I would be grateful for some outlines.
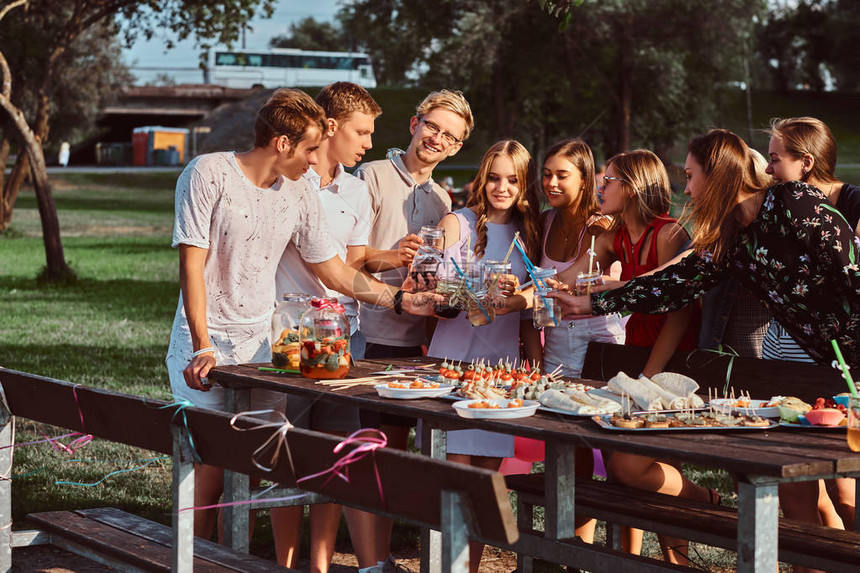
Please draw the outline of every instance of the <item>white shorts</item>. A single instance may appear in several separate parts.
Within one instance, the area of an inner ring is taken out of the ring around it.
[[[175,401],[186,400],[197,407],[221,411],[226,411],[225,396],[224,388],[214,383],[209,391],[202,391],[193,389],[188,386],[182,372],[189,362],[184,362],[170,355],[166,360],[172,393]],[[286,402],[286,394],[276,391],[260,389],[252,389],[250,399],[250,411],[271,410],[285,414]],[[274,414],[270,416],[255,416],[263,418],[269,417],[273,421],[282,421],[282,417]]]
[[[559,326],[544,329],[545,342],[542,372],[551,372],[562,364],[561,376],[579,378],[581,373],[589,341],[620,344],[624,344],[625,338],[625,328],[621,317],[617,313],[608,315],[572,320],[563,320]]]

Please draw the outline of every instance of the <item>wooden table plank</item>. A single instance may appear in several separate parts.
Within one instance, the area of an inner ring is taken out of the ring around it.
[[[467,420],[457,417],[449,401],[438,399],[408,400],[391,400],[380,398],[370,386],[361,386],[337,391],[297,376],[260,372],[252,365],[218,367],[212,371],[211,379],[235,387],[261,387],[403,416],[419,418],[444,429],[479,428],[538,439],[549,439],[607,450],[615,450],[721,468],[731,472],[785,478],[833,475],[837,472],[860,471],[860,455],[851,453],[839,432],[805,431],[780,428],[768,431],[706,431],[643,433],[610,432],[602,429],[588,419],[541,412],[533,417],[515,420]],[[350,373],[350,377],[366,376],[391,364],[395,367],[429,363],[426,359],[359,361]]]

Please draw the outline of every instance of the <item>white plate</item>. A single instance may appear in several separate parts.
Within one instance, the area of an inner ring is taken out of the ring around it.
[[[746,414],[754,415],[765,418],[780,418],[779,407],[765,407],[769,400],[763,400],[751,399],[749,407],[738,407],[733,405],[735,400],[724,398],[711,399],[710,405],[715,411],[729,413],[733,411],[737,411]]]
[[[495,400],[461,400],[454,403],[453,405],[458,415],[465,418],[474,419],[510,419],[528,417],[534,415],[540,404],[536,401],[525,400],[523,407],[508,408],[509,399],[497,399]],[[470,404],[484,401],[499,405],[499,409],[468,408]]]
[[[384,398],[399,399],[412,399],[427,398],[443,396],[450,393],[455,388],[451,385],[441,385],[437,388],[391,388],[386,384],[379,384],[374,386],[379,396]]]

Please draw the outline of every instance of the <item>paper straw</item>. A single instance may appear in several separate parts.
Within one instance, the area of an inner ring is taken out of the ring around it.
[[[853,380],[850,374],[848,365],[845,362],[843,356],[836,340],[835,339],[830,341],[833,348],[844,377],[848,385],[852,397],[857,398],[858,394]]]
[[[507,263],[514,248],[514,246],[518,239],[520,235],[520,231],[517,231],[514,236],[510,246],[503,260],[504,263]]]
[[[589,275],[591,275],[593,271],[593,264],[595,253],[594,254],[595,242],[595,235],[592,235],[591,240],[591,245],[589,251]]]

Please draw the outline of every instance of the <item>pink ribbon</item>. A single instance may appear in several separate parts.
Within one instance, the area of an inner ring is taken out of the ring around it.
[[[47,443],[51,445],[56,451],[64,451],[74,455],[76,450],[82,447],[94,439],[92,435],[86,435],[79,432],[74,432],[54,437],[42,436],[46,439],[14,444],[6,446],[0,447],[0,450],[5,449]],[[67,445],[62,444],[59,440],[77,436],[79,436]]]
[[[318,310],[331,309],[337,312],[341,313],[345,312],[344,306],[340,304],[335,301],[325,298],[314,298],[311,302],[312,307]]]
[[[330,474],[328,478],[323,484],[324,487],[335,476],[350,484],[349,471],[349,466],[369,455],[373,455],[376,449],[387,446],[387,435],[375,429],[360,429],[341,441],[332,451],[339,454],[347,445],[360,444],[339,459],[328,469],[299,479],[297,483]],[[380,500],[385,503],[380,475],[374,458],[373,466],[379,492]],[[378,437],[371,435],[375,433]],[[371,434],[362,436],[361,434]]]
[[[94,438],[92,435],[84,433],[85,429],[84,419],[76,390],[78,384],[72,387],[73,396],[75,400],[83,432],[74,432],[55,437],[50,437],[43,434],[44,439],[0,447],[0,450],[5,449],[47,443],[56,451],[62,451],[74,455],[77,450],[90,443]],[[7,411],[11,411],[8,407],[5,395],[0,385],[0,400]],[[60,439],[75,437],[68,445],[62,443]]]

